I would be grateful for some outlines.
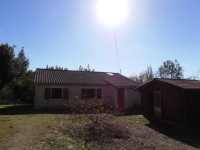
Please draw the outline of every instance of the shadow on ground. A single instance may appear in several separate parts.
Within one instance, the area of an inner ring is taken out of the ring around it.
[[[12,106],[5,108],[1,108],[0,111],[0,115],[18,115],[33,114],[65,114],[70,113],[70,112],[63,109],[58,110],[56,109],[41,109],[43,110],[38,109],[34,109],[34,105],[15,105],[17,106]]]
[[[200,147],[200,126],[186,126],[178,124],[168,123],[170,122],[165,122],[161,120],[154,119],[152,118],[146,117],[150,122],[150,124],[145,125],[152,129],[171,138],[186,144],[191,146],[197,149],[199,149]]]

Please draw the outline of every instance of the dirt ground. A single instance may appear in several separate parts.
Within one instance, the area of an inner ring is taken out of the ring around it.
[[[171,149],[174,150],[180,149],[184,150],[200,148],[200,144],[197,140],[197,133],[194,133],[198,130],[196,129],[189,129],[182,126],[180,126],[168,124],[161,122],[147,123],[142,115],[136,115],[132,116],[126,116],[120,117],[120,121],[123,122],[123,127],[127,129],[130,133],[130,134],[129,138],[115,138],[109,139],[107,142],[106,140],[102,142],[102,141],[95,140],[88,143],[89,146],[94,147],[98,149],[114,149],[112,150],[119,149],[124,150],[124,149],[128,150],[132,150],[136,149],[138,150],[143,149],[148,150],[146,149],[167,150]],[[83,127],[83,130],[78,132],[86,132]]]
[[[29,109],[23,111],[20,109],[16,111],[12,110],[0,110],[0,149],[5,150],[28,150],[32,149],[36,150],[51,149],[74,149],[72,150],[81,149],[120,149],[132,150],[137,149],[158,149],[156,150],[164,149],[168,150],[169,149],[181,149],[186,150],[191,149],[196,149],[200,148],[200,133],[198,127],[187,127],[168,124],[161,122],[154,121],[150,120],[146,120],[142,115],[138,115],[122,116],[118,118],[119,122],[123,123],[124,127],[129,131],[130,135],[128,138],[113,138],[103,142],[97,140],[89,141],[76,133],[79,131],[83,133],[87,132],[81,125],[73,122],[70,114],[59,113],[37,112]]]

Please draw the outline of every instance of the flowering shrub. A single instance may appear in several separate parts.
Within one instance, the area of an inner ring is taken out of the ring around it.
[[[76,135],[78,135],[89,141],[94,141],[99,140],[103,141],[110,138],[117,138],[128,137],[128,129],[125,128],[124,125],[118,123],[115,117],[123,114],[120,111],[119,107],[109,107],[105,104],[107,104],[107,100],[101,99],[84,99],[80,100],[76,99],[71,100],[66,104],[68,111],[69,109],[72,113],[73,119],[75,121],[85,122],[82,128],[81,129],[76,127],[74,127],[73,132]]]

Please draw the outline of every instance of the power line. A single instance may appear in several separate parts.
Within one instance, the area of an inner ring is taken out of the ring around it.
[[[115,42],[117,53],[118,62],[120,73],[121,74],[120,61],[119,62],[118,50],[117,37],[116,36],[115,25],[113,23],[114,32],[115,38]]]
[[[19,51],[19,49],[16,45],[14,41],[6,29],[1,22],[0,23],[2,27],[5,31],[14,44],[18,49]]]

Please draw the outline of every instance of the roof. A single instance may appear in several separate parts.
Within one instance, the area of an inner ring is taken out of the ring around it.
[[[91,85],[106,85],[110,84],[117,87],[134,87],[134,88],[140,85],[141,84],[128,78],[118,73],[97,72],[79,71],[63,70],[43,69],[36,69],[36,71],[34,79],[34,83],[43,84],[72,84]]]
[[[164,83],[180,88],[187,90],[192,89],[200,90],[200,81],[196,80],[192,80],[180,79],[176,79],[160,78],[156,78],[152,79],[153,80],[147,82],[136,88],[136,90],[137,90],[144,87],[145,86],[153,82],[158,82],[156,81]]]

